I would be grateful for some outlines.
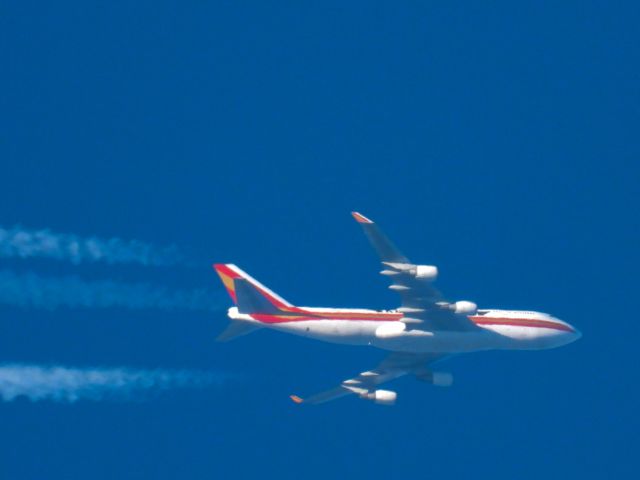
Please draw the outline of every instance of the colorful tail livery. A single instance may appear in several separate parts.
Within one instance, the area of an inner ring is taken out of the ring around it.
[[[275,311],[279,311],[291,309],[294,306],[266,287],[236,266],[232,264],[214,264],[213,266],[220,277],[224,285],[233,301],[238,307],[239,313],[275,313]],[[267,310],[260,310],[259,306],[266,309]]]

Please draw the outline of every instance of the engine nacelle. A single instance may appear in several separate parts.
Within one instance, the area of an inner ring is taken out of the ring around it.
[[[434,386],[438,386],[447,387],[453,385],[453,374],[446,372],[433,372],[431,376],[431,381]]]
[[[396,401],[397,397],[397,393],[393,391],[383,390],[376,390],[373,392],[368,392],[361,395],[362,398],[373,401],[378,404],[385,405],[394,405]]]
[[[438,269],[436,266],[428,265],[417,265],[411,269],[411,274],[415,276],[415,278],[429,280],[435,280],[438,275]]]
[[[477,306],[474,302],[466,301],[458,301],[453,304],[453,310],[456,314],[473,315],[477,313]]]

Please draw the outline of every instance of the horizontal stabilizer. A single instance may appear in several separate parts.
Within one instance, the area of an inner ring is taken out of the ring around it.
[[[226,342],[245,335],[250,333],[261,328],[260,326],[253,323],[238,320],[234,320],[216,339],[216,341],[221,342]]]

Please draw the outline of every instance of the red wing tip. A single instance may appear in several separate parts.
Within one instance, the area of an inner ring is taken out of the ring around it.
[[[303,403],[304,400],[300,397],[296,395],[290,395],[289,397],[294,403],[299,404]]]
[[[351,213],[355,220],[359,223],[366,224],[370,224],[375,223],[363,215],[357,212],[351,212]]]

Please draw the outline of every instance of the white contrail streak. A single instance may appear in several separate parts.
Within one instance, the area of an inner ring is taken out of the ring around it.
[[[100,281],[86,281],[77,276],[44,277],[34,273],[17,274],[9,270],[0,270],[0,304],[12,305],[24,308],[35,308],[53,310],[61,307],[76,308],[111,308],[178,310],[205,311],[220,310],[219,300],[208,289],[176,290],[144,283],[121,283],[108,280]]]
[[[13,257],[24,258],[38,257],[69,261],[75,264],[97,262],[104,262],[110,264],[118,264],[135,263],[150,266],[172,266],[176,265],[187,266],[193,265],[175,246],[159,247],[135,240],[124,240],[116,238],[104,239],[94,237],[84,238],[73,234],[55,233],[48,230],[29,230],[16,226],[7,229],[0,227],[0,257],[9,258]]]
[[[48,366],[13,364],[0,365],[0,398],[4,401],[11,401],[20,397],[25,397],[32,401],[47,400],[61,402],[73,402],[83,399],[96,401],[109,400],[121,401],[141,399],[151,394],[174,388],[203,388],[222,383],[227,379],[227,375],[207,372],[199,372],[179,370],[138,370],[127,368],[69,368],[61,366]]]

